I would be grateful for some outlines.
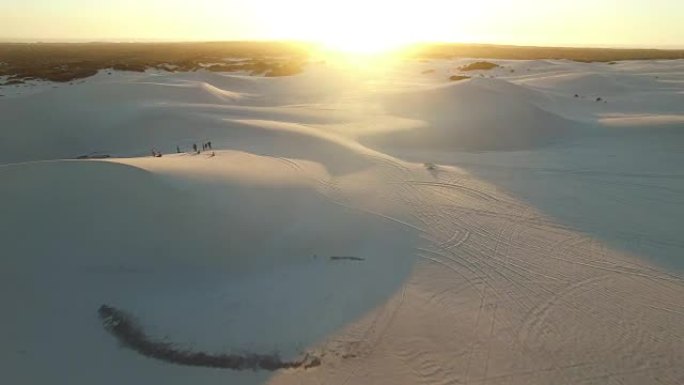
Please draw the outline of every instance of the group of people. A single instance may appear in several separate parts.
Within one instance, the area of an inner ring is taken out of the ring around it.
[[[202,150],[199,150],[199,146],[195,143],[192,144],[193,153],[199,154],[202,151],[210,150],[212,149],[212,145],[211,141],[207,141],[207,142],[202,143]],[[177,153],[182,153],[180,146],[177,146],[176,149]]]
[[[200,150],[198,145],[195,143],[192,144],[193,152],[196,154],[200,154],[201,152],[202,151],[213,150],[211,141],[208,141],[201,144],[201,150]],[[152,149],[151,152],[153,157],[162,157],[162,153],[156,150],[157,149]],[[176,148],[177,153],[182,153],[180,146],[177,145]],[[212,151],[210,155],[210,156],[214,156],[216,154]]]
[[[210,150],[212,149],[212,146],[211,141],[207,141],[207,142],[202,143],[202,151]],[[193,143],[192,148],[193,146],[193,151],[198,154],[201,152],[199,149],[199,148],[196,143]],[[181,148],[177,147],[177,152],[180,153],[180,149]]]

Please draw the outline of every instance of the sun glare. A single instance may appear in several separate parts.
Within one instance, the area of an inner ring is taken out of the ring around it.
[[[330,30],[323,36],[319,38],[324,47],[345,53],[369,55],[372,54],[382,54],[397,50],[411,43],[415,42],[411,36],[405,36],[401,33],[393,28],[383,27],[384,30],[379,30],[380,27],[369,21],[369,22],[355,25],[353,29],[339,30]]]
[[[412,35],[409,22],[410,18],[409,9],[396,4],[391,5],[384,1],[366,2],[362,5],[358,2],[354,2],[338,9],[340,21],[331,24],[321,29],[321,34],[319,38],[326,47],[348,53],[363,54],[375,54],[386,53],[397,49],[404,45],[412,43],[416,36],[415,31]]]
[[[434,40],[445,34],[443,28],[454,24],[434,22],[435,18],[441,18],[442,13],[434,11],[438,9],[444,11],[452,6],[437,6],[434,0],[426,0],[419,5],[413,2],[400,2],[385,0],[366,1],[356,0],[349,0],[342,2],[320,2],[312,0],[294,0],[286,5],[279,5],[278,14],[287,15],[283,18],[289,20],[288,25],[279,28],[279,32],[287,31],[288,36],[297,39],[318,42],[327,49],[352,54],[370,55],[381,54],[397,50],[407,45],[421,41]]]
[[[387,39],[350,36],[342,36],[344,37],[326,39],[322,41],[324,47],[330,50],[337,51],[344,53],[365,55],[382,54],[398,49],[407,44],[408,43]]]

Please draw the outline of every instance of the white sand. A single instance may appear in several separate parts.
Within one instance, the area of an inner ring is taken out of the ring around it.
[[[262,78],[199,72],[187,74],[102,74],[72,86],[37,85],[0,97],[0,299],[3,305],[0,355],[1,383],[34,384],[675,384],[684,384],[684,285],[681,230],[684,226],[684,125],[684,61],[585,64],[562,61],[496,61],[504,67],[452,84],[446,79],[468,60],[403,63],[380,70],[357,71],[317,63],[295,78]],[[308,370],[240,371],[184,367],[150,359],[121,346],[103,329],[96,312],[102,303],[133,313],[149,335],[184,348],[213,353],[278,353],[287,359],[308,352],[321,357],[322,366]],[[216,156],[172,153],[211,139]],[[89,153],[119,156],[108,160],[65,160]],[[354,256],[363,261],[331,260],[330,256]],[[166,154],[161,159],[148,156],[152,147]],[[440,163],[430,171],[423,162]]]

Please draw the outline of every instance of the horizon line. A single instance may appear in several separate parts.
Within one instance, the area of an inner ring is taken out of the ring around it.
[[[214,43],[286,43],[320,45],[325,43],[309,40],[287,39],[237,39],[233,40],[227,39],[184,40],[149,38],[89,39],[33,38],[0,38],[0,44],[144,44],[157,43],[161,44]],[[561,44],[555,45],[533,44],[523,44],[480,42],[448,41],[420,41],[405,44],[404,47],[420,45],[435,45],[439,44],[452,45],[479,46],[511,47],[524,48],[547,48],[590,49],[606,49],[625,50],[629,49],[650,50],[684,50],[684,45],[640,45],[618,44]]]

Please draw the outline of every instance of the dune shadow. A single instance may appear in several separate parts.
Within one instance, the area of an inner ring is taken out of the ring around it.
[[[4,279],[6,310],[14,315],[8,326],[17,335],[4,341],[5,349],[20,349],[25,342],[22,336],[45,335],[31,347],[45,353],[29,362],[43,369],[29,378],[59,378],[74,373],[100,383],[123,383],[133,373],[155,379],[193,367],[226,368],[219,375],[212,371],[192,372],[193,378],[205,382],[223,381],[260,384],[271,370],[310,370],[321,360],[317,345],[393,297],[414,268],[417,234],[393,221],[331,202],[310,187],[253,185],[228,178],[189,179],[189,187],[177,188],[165,178],[138,168],[109,162],[88,160],[44,162],[0,167],[4,181],[0,196],[13,205],[5,205],[0,240],[11,256],[2,263]],[[82,368],[106,365],[109,375],[105,380]],[[136,359],[137,354],[175,364],[158,366]],[[30,361],[18,356],[13,358],[20,367]],[[22,301],[9,301],[13,294],[21,293]],[[93,322],[93,314],[98,308],[101,322]],[[42,242],[27,242],[27,233]],[[169,383],[185,383],[183,375]],[[248,377],[241,372],[262,371]]]

